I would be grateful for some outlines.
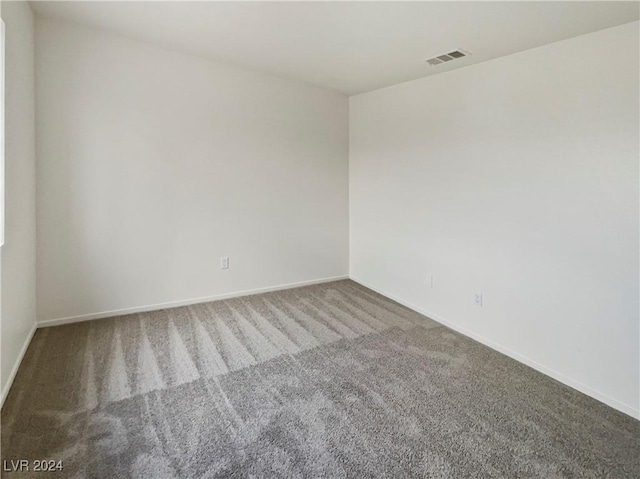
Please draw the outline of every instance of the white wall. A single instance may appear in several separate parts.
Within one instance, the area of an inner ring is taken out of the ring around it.
[[[447,73],[356,96],[350,99],[350,276],[435,317],[629,414],[639,416],[639,173],[639,23],[635,22]],[[473,293],[483,293],[484,306],[473,306]],[[433,288],[426,288],[425,276],[433,275]]]
[[[5,243],[1,249],[1,363],[0,380],[3,401],[35,325],[36,313],[36,261],[35,174],[34,77],[34,20],[27,2],[3,2],[2,17],[5,24]]]
[[[138,307],[339,276],[348,274],[348,101],[345,96],[313,87],[176,53],[97,30],[39,18],[36,23],[38,187],[38,318],[46,320]],[[220,256],[231,257],[231,270],[220,270]]]

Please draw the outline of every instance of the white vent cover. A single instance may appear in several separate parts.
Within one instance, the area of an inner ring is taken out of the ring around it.
[[[425,60],[429,65],[434,66],[447,62],[468,56],[470,54],[461,50],[455,50],[448,53],[444,54]]]

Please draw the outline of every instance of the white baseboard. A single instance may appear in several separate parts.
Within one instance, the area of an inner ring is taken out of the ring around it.
[[[31,329],[26,338],[24,343],[11,371],[8,379],[1,393],[0,408],[2,407],[13,383],[17,373],[20,365],[25,355],[29,345],[34,335],[37,328],[37,323],[34,322]]]
[[[42,320],[37,323],[38,328],[55,326],[90,320],[158,310],[190,305],[257,294],[318,284],[340,280],[349,279],[349,275],[331,277],[286,284],[254,289],[221,294],[210,296],[155,304],[88,314],[59,318],[46,320]]]
[[[493,341],[453,323],[432,312],[422,309],[357,278],[351,277],[350,279],[421,314],[426,316],[450,328],[522,363],[572,388],[577,390],[634,418],[640,419],[640,410],[619,401],[536,361],[511,350]],[[177,301],[75,316],[39,321],[32,329],[14,366],[7,384],[2,392],[2,403],[3,403],[14,379],[21,361],[35,332],[36,328],[53,326],[122,315],[163,309],[244,296],[294,288],[340,280],[350,278],[345,275],[301,282],[285,284],[268,287]]]
[[[550,368],[480,335],[455,324],[434,313],[424,310],[380,289],[352,276],[350,279],[372,290],[444,325],[491,348],[548,376],[601,402],[636,419],[640,419],[640,410],[619,401],[607,395],[593,389],[561,373]]]

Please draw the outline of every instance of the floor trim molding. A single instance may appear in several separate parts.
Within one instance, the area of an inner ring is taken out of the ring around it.
[[[420,308],[351,275],[350,279],[355,282],[401,304],[406,307],[432,319],[505,355],[538,371],[609,406],[634,418],[640,420],[640,410],[619,401],[609,396],[591,388],[569,377],[534,360],[515,352],[510,349],[469,330],[463,327],[457,325],[434,313]]]
[[[16,363],[13,368],[8,383],[3,391],[0,405],[4,403],[24,355],[37,328],[54,326],[127,314],[151,311],[238,297],[306,286],[341,280],[350,279],[372,290],[444,325],[546,375],[603,403],[636,419],[640,419],[640,410],[616,400],[532,359],[518,353],[483,336],[457,325],[435,313],[425,310],[384,291],[362,280],[352,276],[344,275],[313,280],[240,291],[190,299],[142,306],[82,315],[40,321],[34,324],[29,334]]]
[[[343,275],[331,277],[279,285],[208,296],[169,302],[160,303],[135,307],[67,317],[37,321],[37,327],[39,328],[55,326],[90,320],[158,310],[190,305],[195,304],[239,297],[307,286],[340,280],[349,279],[349,275]]]
[[[1,394],[0,403],[0,409],[4,404],[5,400],[10,390],[18,371],[24,357],[33,337],[38,326],[35,321],[25,340],[21,350],[18,356],[10,373],[6,384]]]

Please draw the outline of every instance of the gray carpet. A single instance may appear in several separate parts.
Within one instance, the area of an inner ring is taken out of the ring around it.
[[[249,477],[392,477],[477,478],[640,477],[640,422],[635,420],[348,280],[230,300],[37,330],[2,412],[2,460],[61,459],[64,469],[56,473],[3,473],[3,477],[144,478]]]

